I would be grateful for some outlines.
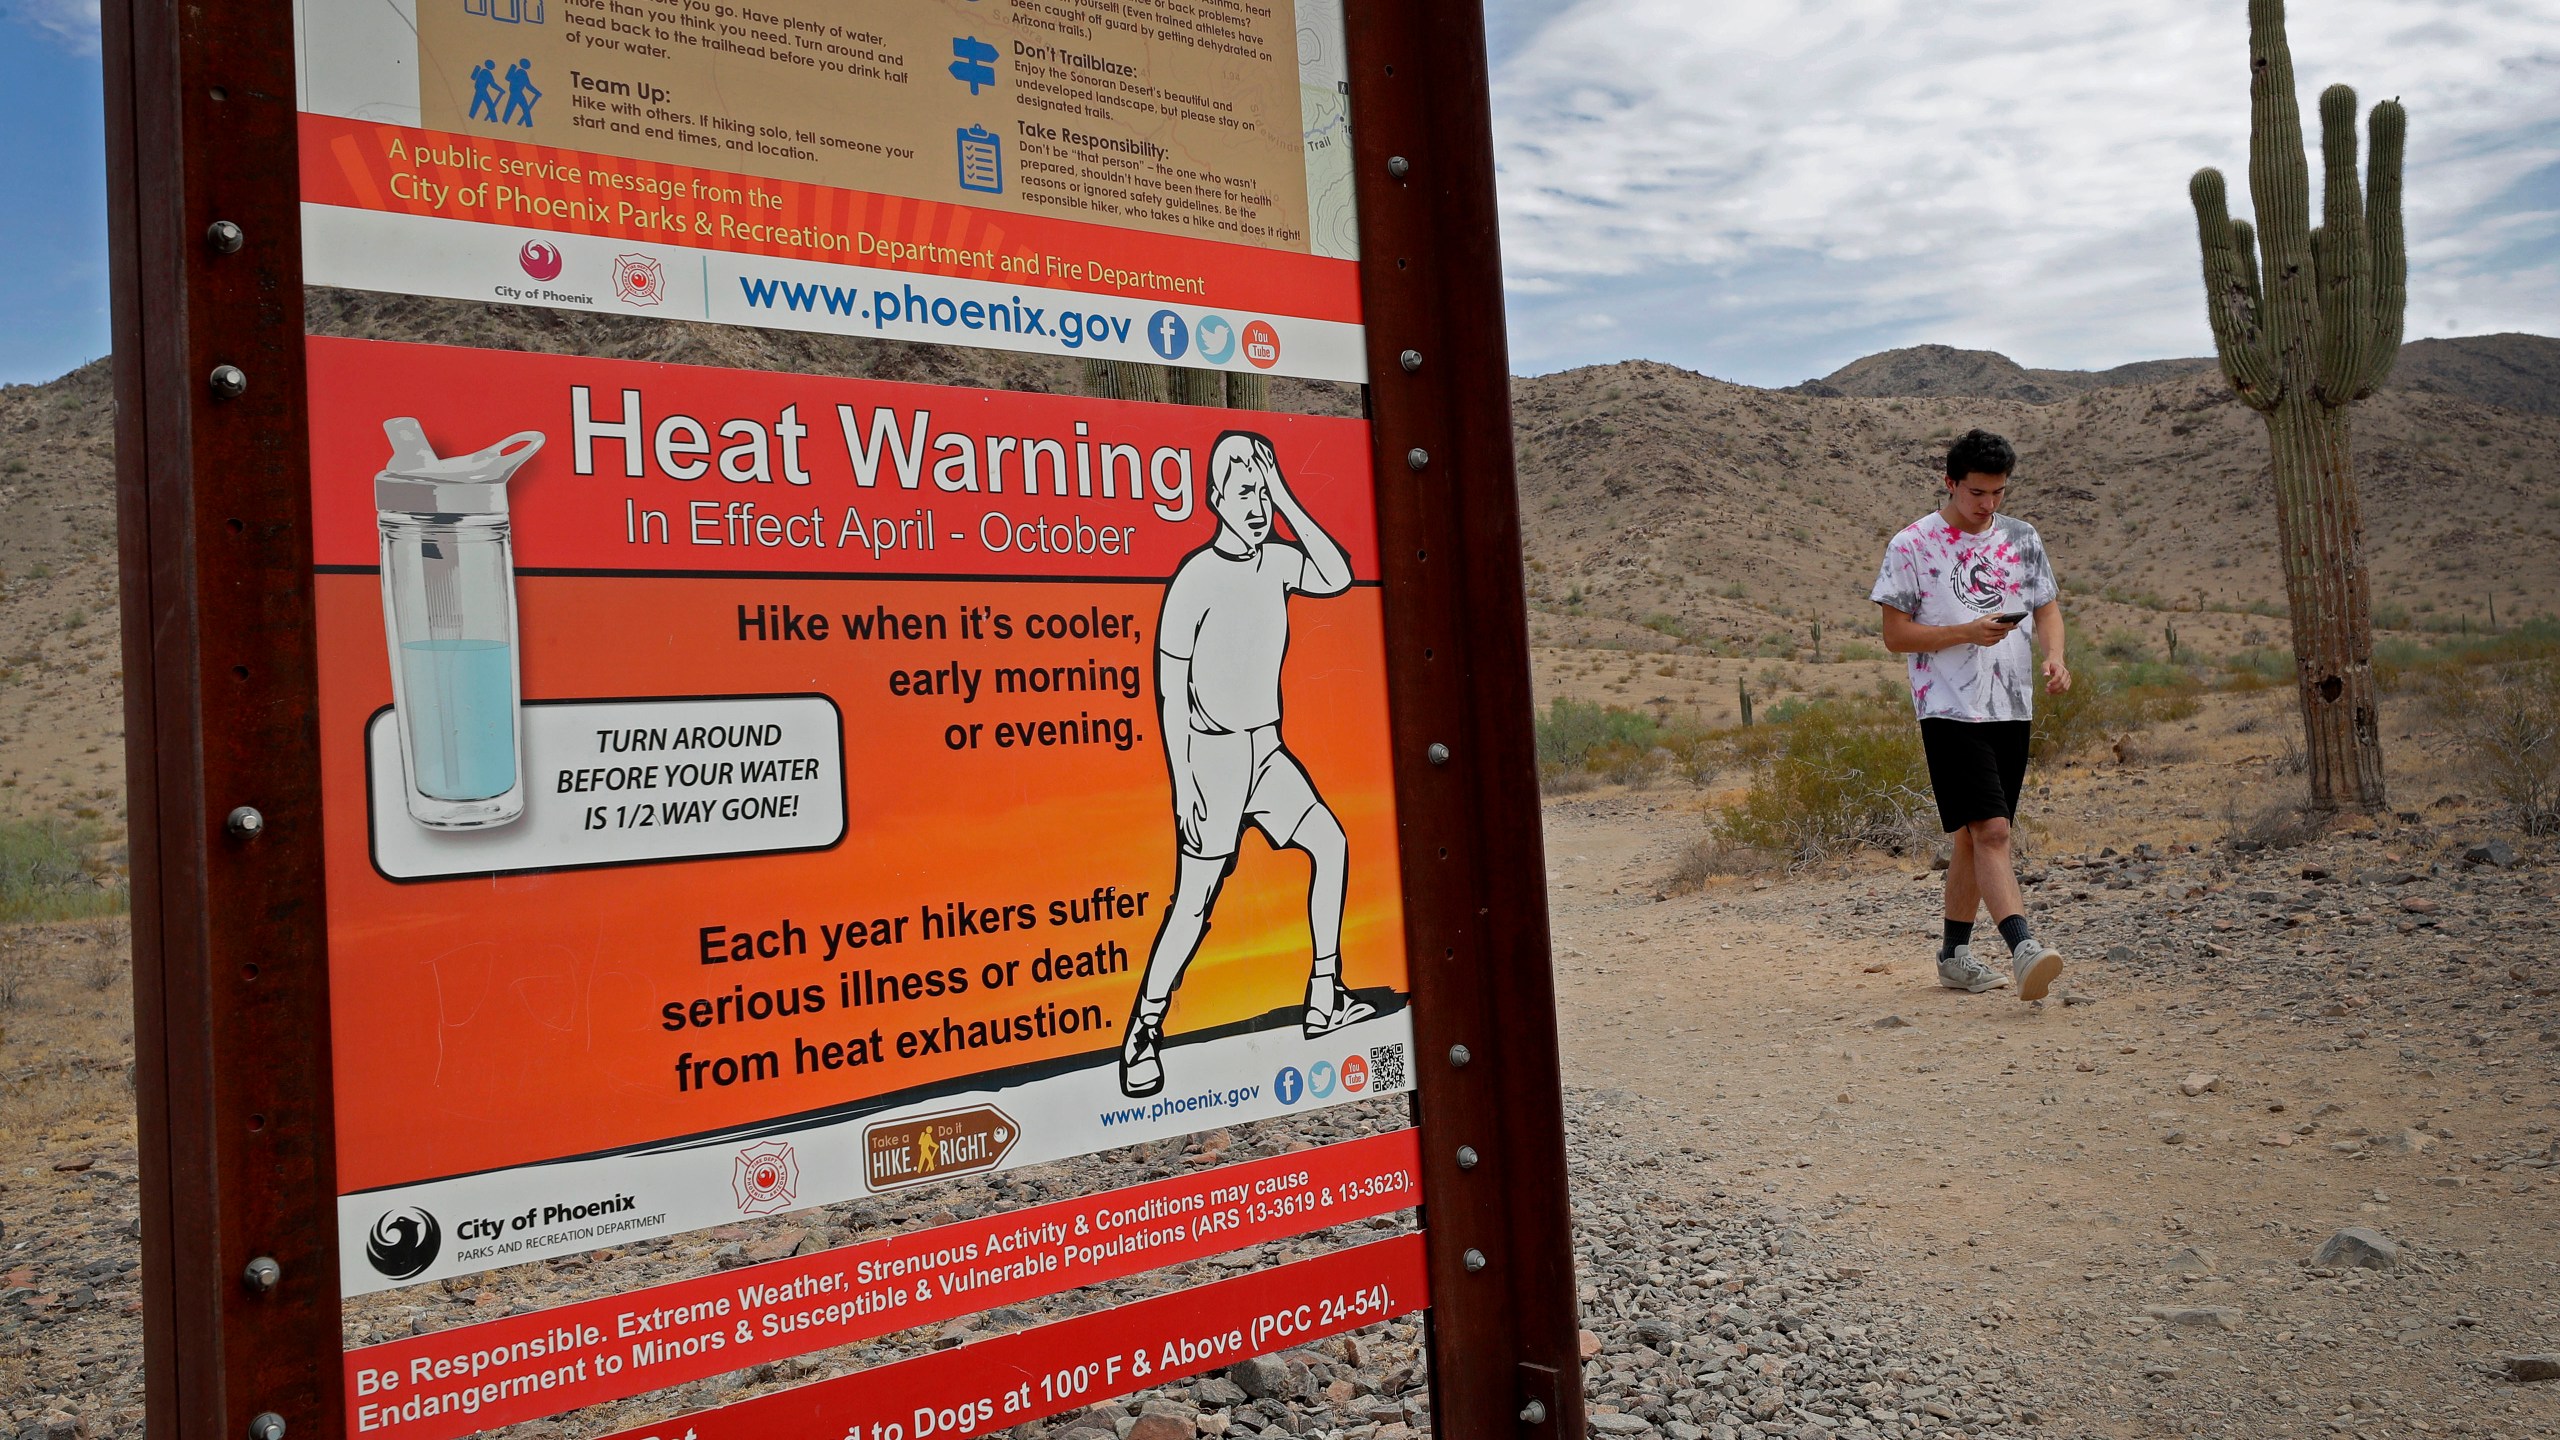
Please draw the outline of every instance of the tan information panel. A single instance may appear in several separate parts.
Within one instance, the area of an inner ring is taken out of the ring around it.
[[[1290,0],[923,0],[852,4],[831,0],[421,0],[418,15],[420,121],[431,130],[528,140],[661,162],[728,169],[841,187],[1297,251],[1310,248],[1306,128],[1339,102],[1302,97],[1299,24]]]

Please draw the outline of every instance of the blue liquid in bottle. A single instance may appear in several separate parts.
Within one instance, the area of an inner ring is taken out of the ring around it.
[[[430,798],[448,801],[488,800],[506,793],[516,783],[515,696],[511,646],[507,641],[482,639],[428,639],[402,643],[403,700],[408,708],[417,791]]]

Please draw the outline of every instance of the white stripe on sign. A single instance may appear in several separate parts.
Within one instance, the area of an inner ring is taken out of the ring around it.
[[[1017,1132],[1003,1138],[1001,1155],[961,1173],[987,1174],[1409,1090],[1410,1010],[1398,1009],[1317,1039],[1306,1039],[1295,1025],[1188,1044],[1177,1034],[1162,1054],[1167,1074],[1163,1094],[1136,1100],[1121,1093],[1116,1052],[1080,1069],[998,1089],[961,1090],[895,1108],[811,1122],[795,1128],[669,1148],[518,1167],[340,1196],[341,1293],[352,1296],[863,1197],[909,1183],[878,1181],[867,1136],[907,1120],[991,1107]],[[777,1066],[807,1065],[806,1042],[783,1041],[770,1053]],[[1096,1191],[1126,1183],[1132,1176],[1107,1174],[1092,1181]],[[1117,1052],[1117,1030],[1101,1032]]]
[[[1364,326],[1353,324],[793,259],[759,257],[674,244],[557,233],[319,204],[302,205],[305,281],[313,285],[1021,352],[1360,383],[1366,380]]]

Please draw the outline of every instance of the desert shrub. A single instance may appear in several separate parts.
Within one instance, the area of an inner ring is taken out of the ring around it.
[[[2103,648],[2095,654],[2075,646],[2067,658],[2074,679],[2071,689],[2055,696],[2038,684],[2030,753],[2043,760],[2063,760],[2151,724],[2190,718],[2200,710],[2202,685],[2191,668],[2141,657],[2110,663]]]
[[[2109,660],[2121,662],[2136,662],[2151,659],[2151,652],[2142,638],[2130,632],[2118,630],[2108,633],[2099,645],[2099,653]]]
[[[1649,715],[1617,706],[1605,706],[1558,697],[1536,719],[1536,748],[1542,789],[1551,794],[1572,793],[1604,780],[1614,783],[1642,784],[1653,778],[1665,762],[1655,753],[1661,726]]]
[[[1658,738],[1659,753],[1675,773],[1695,787],[1705,788],[1728,764],[1729,745],[1715,732],[1685,728],[1664,731]]]
[[[84,938],[89,942],[90,950],[80,970],[81,981],[90,990],[103,992],[111,989],[130,973],[129,930],[122,917],[112,917],[93,922],[84,928]]]
[[[1768,851],[1740,845],[1722,836],[1711,835],[1691,842],[1683,851],[1663,884],[1666,896],[1695,893],[1716,877],[1769,874],[1785,868],[1782,858]]]
[[[2220,664],[2225,673],[2224,688],[2236,691],[2255,691],[2284,683],[2292,678],[2293,666],[2290,655],[2262,647],[2256,647],[2223,658]]]
[[[2465,675],[2445,684],[2438,700],[2453,724],[2466,766],[2477,780],[2506,804],[2519,827],[2531,834],[2560,833],[2560,660],[2528,663],[2490,676]]]
[[[2322,818],[2294,801],[2280,801],[2244,810],[2236,794],[2226,803],[2226,841],[2232,848],[2243,852],[2294,848],[2307,843],[2319,835]]]
[[[1597,788],[1602,782],[1601,777],[1578,765],[1553,765],[1541,764],[1538,769],[1541,793],[1552,796],[1571,795]]]
[[[1652,747],[1658,727],[1654,719],[1637,711],[1556,697],[1536,722],[1536,753],[1541,764],[1580,764],[1595,750],[1610,743]]]
[[[103,884],[86,863],[85,853],[91,838],[85,831],[67,825],[27,821],[0,822],[0,921],[57,920],[121,913],[127,906],[124,888]]]
[[[1860,641],[1849,641],[1839,644],[1837,651],[1837,659],[1843,662],[1857,662],[1886,659],[1887,653],[1879,647]]]
[[[0,931],[0,1012],[14,1011],[22,1005],[29,995],[32,978],[29,949],[20,933],[13,931]]]
[[[1867,845],[1899,852],[1908,847],[1918,816],[1930,807],[1930,795],[1919,733],[1906,707],[1868,700],[1811,702],[1785,722],[1764,727],[1775,736],[1744,799],[1721,812],[1715,837],[1735,847],[1768,851],[1795,863],[1815,862]]]
[[[1650,746],[1621,741],[1611,741],[1596,747],[1584,757],[1583,768],[1609,783],[1632,786],[1649,784],[1663,766],[1659,751]]]

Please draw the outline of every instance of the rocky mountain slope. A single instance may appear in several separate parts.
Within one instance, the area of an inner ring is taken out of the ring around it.
[[[2024,456],[2013,509],[2044,530],[2065,581],[2074,623],[2162,644],[2172,623],[2186,646],[2212,651],[2284,641],[2263,428],[2203,362],[2158,361],[2093,373],[2029,370],[1997,355],[1925,346],[1860,360],[1824,382],[1842,394],[1752,389],[1645,360],[1515,380],[1515,414],[1541,692],[1670,702],[1718,719],[1742,664],[1809,658],[1812,622],[1825,626],[1824,659],[1872,638],[1866,594],[1883,537],[1934,503],[1934,479],[1947,438],[1977,424],[2009,434]],[[2395,387],[2358,410],[2357,446],[2382,619],[2393,625],[2485,623],[2493,597],[2502,622],[2560,605],[2560,340],[2527,335],[2411,344]],[[44,385],[0,387],[0,814],[117,821],[122,811],[120,666],[116,625],[112,391],[104,361]],[[313,292],[310,319],[315,332],[1061,392],[1078,384],[1073,361],[335,292]],[[1281,381],[1274,404],[1291,410],[1357,414],[1359,398],[1344,387]],[[1628,651],[1671,651],[1640,679]]]
[[[1633,361],[1514,382],[1515,421],[1538,639],[1555,647],[1617,642],[1672,649],[1677,635],[1746,654],[1805,647],[1816,618],[1835,637],[1865,636],[1875,624],[1866,594],[1885,536],[1932,506],[1947,440],[1976,425],[2009,435],[2023,457],[2009,508],[2044,532],[2080,623],[2137,632],[2156,649],[2174,622],[2184,644],[2212,650],[2283,641],[2282,590],[2264,425],[2210,372],[2090,388],[2053,403],[1998,396],[1835,397],[1738,386],[1655,362]],[[2493,597],[2501,624],[2560,603],[2560,415],[2434,390],[2390,389],[2357,408],[2355,440],[2379,619],[2392,626],[2485,624]],[[2485,359],[2417,368],[2449,387],[2469,373],[2516,374]],[[2546,398],[2522,383],[2490,393]]]

